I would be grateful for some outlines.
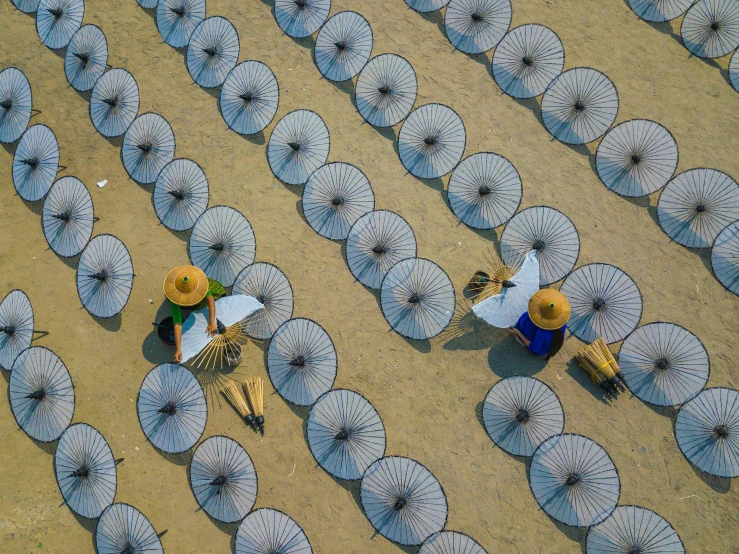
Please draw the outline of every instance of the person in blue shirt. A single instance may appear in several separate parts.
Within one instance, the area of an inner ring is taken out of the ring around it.
[[[569,302],[563,294],[553,289],[541,289],[534,294],[529,301],[527,312],[521,315],[515,326],[508,328],[509,334],[532,353],[547,360],[553,357],[561,348],[564,342],[566,327],[571,312]]]

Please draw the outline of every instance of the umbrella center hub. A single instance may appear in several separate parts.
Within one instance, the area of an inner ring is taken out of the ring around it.
[[[605,300],[599,298],[594,301],[592,305],[594,310],[598,311],[602,310],[605,306],[606,305]]]
[[[485,184],[484,184],[479,187],[478,192],[481,196],[485,196],[490,194],[492,191],[489,185]]]
[[[253,99],[253,96],[251,92],[247,92],[238,96],[246,103],[250,103]]]
[[[419,295],[415,293],[408,298],[408,303],[413,304],[417,304],[419,303],[421,299]]]
[[[333,437],[337,440],[344,441],[348,439],[349,438],[349,434],[347,430],[343,428]]]
[[[307,4],[306,0],[294,0],[295,5],[300,9],[305,9],[307,5]]]
[[[182,17],[185,15],[185,9],[184,5],[174,8],[170,8],[172,12],[176,14],[177,16]]]
[[[530,416],[529,413],[526,409],[520,408],[518,412],[515,417],[518,422],[523,424],[524,423],[528,422]]]
[[[217,55],[218,51],[216,47],[212,46],[210,47],[204,48],[203,51],[208,55],[212,57]]]
[[[224,323],[218,319],[216,321],[216,325],[218,334],[222,334],[221,335],[226,333],[227,329]]]
[[[265,296],[264,295],[260,295],[255,298],[262,304],[264,304],[266,300]]]
[[[4,99],[0,102],[0,106],[6,110],[10,110],[11,109],[13,104],[11,99]]]
[[[475,22],[480,22],[484,21],[484,17],[480,14],[476,12],[471,15],[471,19]]]
[[[68,221],[70,218],[70,214],[67,212],[63,212],[65,213],[60,213],[52,215],[53,218],[64,221]]]
[[[669,367],[669,363],[667,359],[665,358],[660,358],[655,364],[655,365],[658,369],[663,370],[667,369]]]
[[[21,160],[21,163],[27,165],[33,169],[37,168],[39,164],[39,159],[35,157],[33,158],[29,158]]]
[[[219,251],[223,251],[224,249],[224,245],[222,242],[218,242],[213,244],[208,247],[209,249]]]
[[[331,200],[332,205],[337,207],[343,204],[344,203],[344,199],[340,197],[336,197]]]
[[[438,138],[433,136],[429,136],[423,139],[424,143],[428,146],[432,146],[436,144]]]
[[[729,435],[729,429],[727,425],[723,424],[721,424],[714,428],[714,431],[716,435],[720,438],[727,438]]]
[[[111,98],[107,98],[102,100],[103,102],[112,107],[115,107],[118,103],[118,99],[117,97],[113,97]]]
[[[509,280],[506,279],[501,282],[502,287],[505,288],[512,288],[517,286],[513,281]]]
[[[386,85],[384,85],[380,87],[379,86],[378,90],[381,94],[386,95],[388,95],[391,91],[391,90],[390,86]]]
[[[166,414],[166,415],[170,416],[174,415],[177,411],[177,407],[172,401],[168,402],[162,407],[158,410],[158,413]]]
[[[630,549],[628,554],[642,554],[642,552],[641,548],[637,547]]]
[[[532,246],[532,248],[536,251],[540,251],[544,249],[545,247],[545,243],[542,239],[539,239],[535,240]]]
[[[633,153],[631,157],[631,160],[634,165],[639,164],[641,160],[641,156],[637,153]]]
[[[27,399],[28,398],[39,401],[43,400],[46,394],[45,389],[41,388],[27,395]]]
[[[375,245],[372,249],[372,252],[379,255],[382,254],[386,253],[386,250],[382,245],[378,244],[379,245]]]
[[[91,278],[101,281],[105,281],[106,280],[108,276],[106,271],[101,271],[91,275]]]
[[[574,105],[574,109],[578,112],[581,112],[585,110],[585,105],[581,99],[577,99]]]
[[[306,362],[306,360],[304,356],[300,355],[296,356],[293,360],[289,362],[289,365],[301,368],[305,366]]]
[[[301,145],[299,143],[295,142],[291,142],[287,144],[293,149],[291,150],[298,151],[301,149]]]
[[[63,14],[62,10],[58,8],[47,8],[47,11],[53,15],[57,20],[61,18]]]
[[[210,485],[214,486],[221,487],[227,483],[227,477],[223,475],[220,475],[211,481]]]
[[[89,470],[86,466],[82,466],[74,471],[72,474],[73,477],[80,477],[87,478],[89,474]]]
[[[85,53],[74,53],[73,55],[80,60],[83,64],[83,65],[88,63],[89,59],[89,54]]]
[[[9,335],[10,335],[14,334],[15,330],[15,326],[6,325],[8,326],[4,326],[0,327],[0,332],[3,332]]]
[[[401,510],[407,503],[406,499],[402,497],[398,497],[394,505],[394,509],[397,511]]]
[[[571,486],[573,486],[579,483],[581,479],[579,475],[575,474],[569,474],[566,480],[566,485]]]
[[[121,550],[120,554],[135,554],[134,550],[133,549],[129,543],[126,543],[125,548],[122,550]]]
[[[347,49],[348,45],[348,44],[345,39],[334,43],[337,48],[339,51],[343,51]]]
[[[696,206],[696,210],[698,213],[702,213],[706,211],[706,209],[705,205],[701,204],[700,204]]]
[[[522,62],[525,66],[530,67],[533,65],[533,59],[529,56],[525,56],[522,58]]]
[[[716,21],[713,21],[710,26],[711,30],[715,32],[719,30],[721,27],[721,26],[720,22]]]
[[[185,198],[185,194],[180,190],[171,190],[166,192],[173,197],[178,200],[182,200]]]
[[[150,143],[143,143],[136,146],[144,153],[149,153],[152,149],[152,144]]]

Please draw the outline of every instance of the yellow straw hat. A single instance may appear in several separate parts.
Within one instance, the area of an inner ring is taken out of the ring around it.
[[[570,305],[566,297],[561,293],[553,289],[541,289],[534,294],[530,299],[528,305],[528,313],[531,320],[537,327],[547,330],[555,330],[564,326],[570,318],[571,310]]]
[[[169,272],[164,281],[164,293],[167,298],[174,303],[183,306],[190,306],[198,304],[206,296],[209,286],[208,281],[204,272],[200,269],[191,265],[186,265],[175,268]]]

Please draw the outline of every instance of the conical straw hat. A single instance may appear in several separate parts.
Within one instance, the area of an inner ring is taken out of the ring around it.
[[[168,299],[176,304],[183,306],[190,306],[198,304],[207,294],[209,284],[205,273],[200,269],[191,265],[185,265],[172,269],[164,280],[164,294]]]
[[[530,298],[528,305],[528,313],[531,320],[536,326],[546,330],[555,330],[564,326],[570,318],[571,311],[569,302],[563,294],[553,289],[546,288],[538,291]]]

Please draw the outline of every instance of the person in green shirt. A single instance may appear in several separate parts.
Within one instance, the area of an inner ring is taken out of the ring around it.
[[[215,301],[225,293],[223,286],[217,281],[208,279],[202,270],[192,265],[188,265],[175,268],[169,272],[164,281],[164,293],[170,303],[170,308],[174,326],[174,335],[176,350],[174,357],[174,362],[182,362],[181,344],[182,338],[182,308],[193,310],[208,306],[208,325],[205,332],[210,336],[214,336],[217,332],[216,307]]]

